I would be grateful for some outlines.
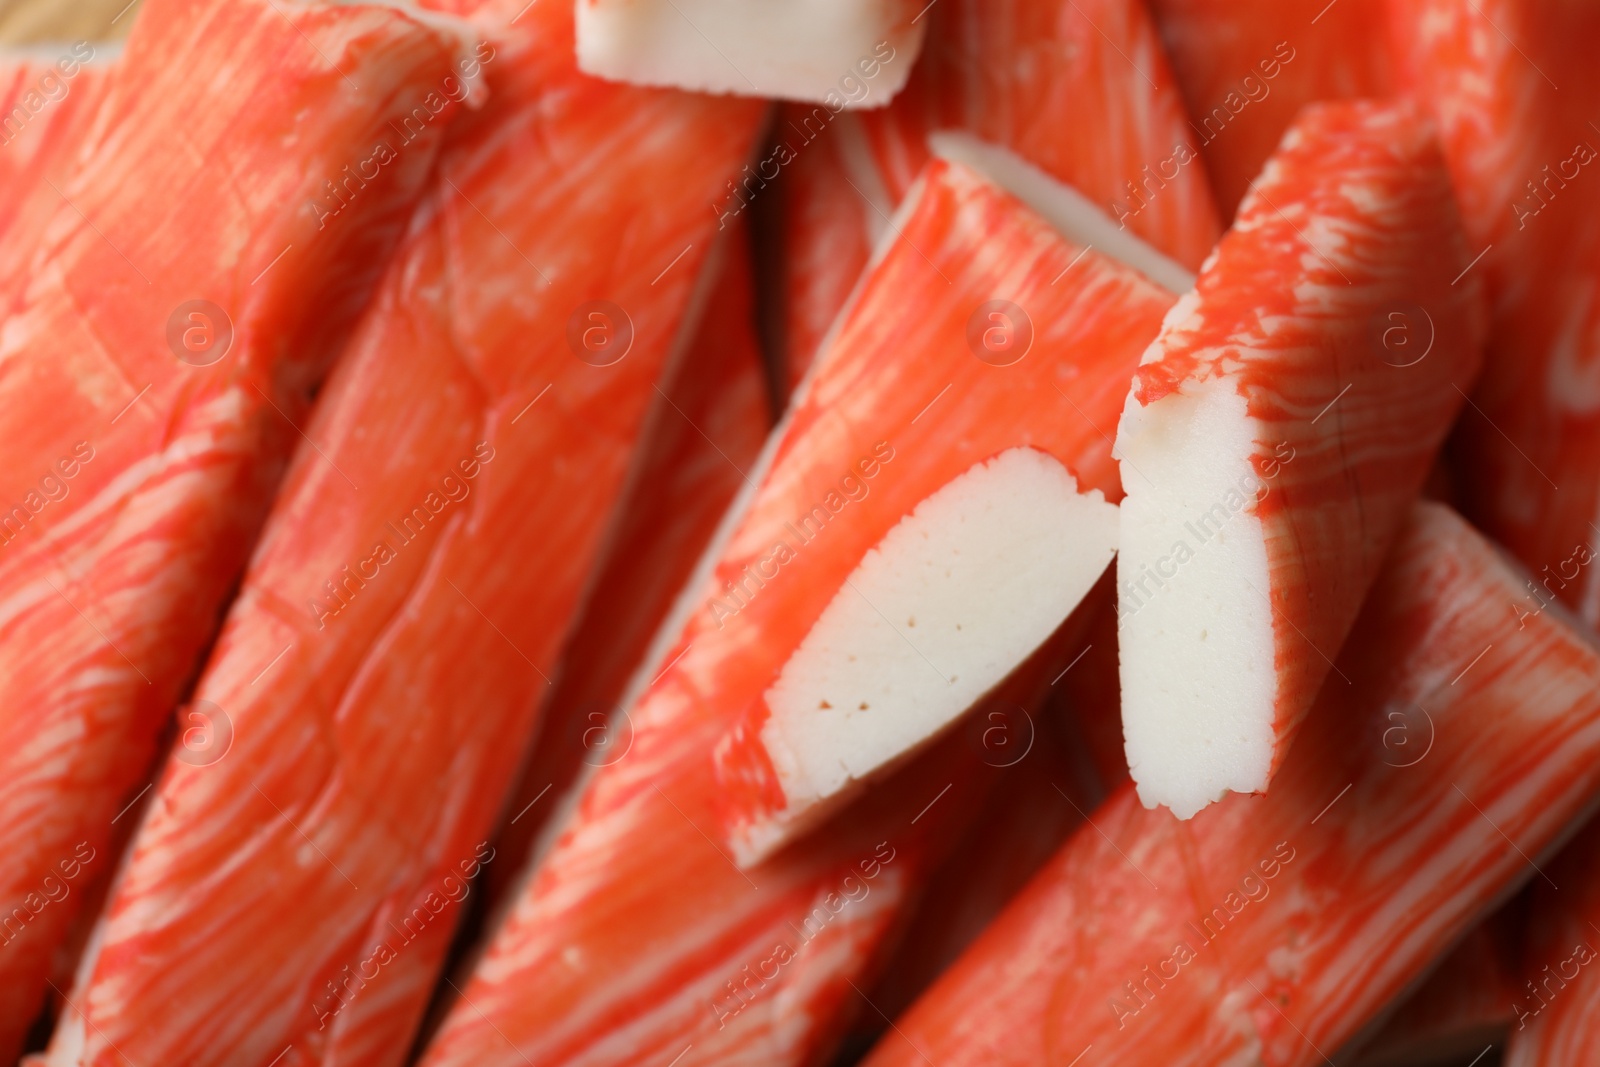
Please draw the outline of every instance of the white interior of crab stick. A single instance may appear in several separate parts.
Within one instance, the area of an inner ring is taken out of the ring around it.
[[[1264,527],[1253,509],[1265,485],[1250,464],[1259,431],[1234,383],[1222,378],[1206,385],[1189,385],[1142,408],[1131,396],[1119,429],[1115,453],[1122,462],[1124,489],[1118,562],[1120,679],[1126,754],[1141,801],[1148,807],[1165,806],[1185,820],[1229,791],[1252,792],[1266,789],[1274,745],[1275,659]],[[1168,317],[1182,315],[1191,298],[1185,297]]]
[[[576,0],[577,57],[581,71],[613,80],[707,92],[769,97],[830,104],[833,110],[883,106],[904,86],[919,52],[927,20],[912,21],[917,12],[907,0]]]
[[[778,773],[792,812],[804,811],[892,761],[951,723],[1038,647],[1072,610],[1104,570],[1116,549],[1117,509],[1097,490],[1081,494],[1073,477],[1054,456],[1019,446],[975,465],[922,501],[867,553],[784,666],[765,698],[770,714],[760,737]]]

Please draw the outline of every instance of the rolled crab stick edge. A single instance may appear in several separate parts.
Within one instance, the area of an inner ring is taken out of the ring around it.
[[[864,553],[788,655],[763,696],[719,744],[716,767],[729,795],[723,826],[727,843],[741,864],[752,866],[838,809],[872,776],[882,773],[948,727],[1043,641],[1086,594],[1116,550],[1118,480],[1082,480],[1109,446],[1110,415],[1095,408],[1118,373],[1132,370],[1110,338],[1096,342],[1092,323],[1066,343],[1032,336],[1045,323],[1009,300],[964,302],[936,284],[924,298],[937,308],[943,335],[929,341],[956,351],[1009,393],[1006,418],[1015,425],[1008,447],[996,447],[974,461],[929,451],[919,462],[918,481],[929,489]],[[1091,276],[1121,260],[1117,273],[1138,278],[1139,312],[1192,280],[1181,267],[1121,230],[1087,200],[1006,150],[961,133],[935,137],[935,176],[958,188],[980,184],[1028,215],[1031,225],[1076,246],[1074,257],[1034,284],[1047,291],[1086,259]],[[864,333],[862,300],[891,300],[870,285],[868,296],[859,290],[841,317],[849,332]],[[966,421],[984,401],[957,393],[939,419]],[[916,213],[932,210],[920,195],[907,198],[889,232],[892,241]],[[1045,417],[1071,427],[1053,442],[1034,428]],[[1067,389],[1049,380],[1058,369],[1073,379]],[[880,436],[885,443],[905,431],[884,424]],[[907,430],[928,413],[911,410]]]
[[[1116,449],[1126,488],[1118,563],[1121,673],[1127,757],[1141,800],[1187,818],[1228,791],[1263,792],[1333,662],[1409,503],[1416,497],[1459,407],[1480,365],[1484,316],[1480,290],[1469,278],[1451,285],[1470,261],[1431,124],[1405,105],[1340,103],[1309,107],[1285,138],[1189,294],[1176,304],[1139,368],[1119,429]]]
[[[578,63],[585,73],[614,80],[699,91],[817,102],[836,112],[849,106],[881,106],[906,83],[921,46],[927,24],[918,17],[923,0],[732,0],[577,0]]]

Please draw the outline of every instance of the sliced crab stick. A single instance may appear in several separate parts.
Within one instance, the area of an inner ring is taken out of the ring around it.
[[[752,695],[715,755],[723,791],[721,834],[740,864],[755,863],[845,803],[869,779],[948,726],[1051,632],[1087,592],[1110,559],[1120,485],[1105,469],[1109,412],[1101,407],[1149,310],[1169,303],[1172,295],[1141,273],[1097,258],[1083,288],[1061,295],[1059,282],[1078,276],[1093,241],[1181,287],[1188,278],[1179,267],[1117,228],[1085,199],[1004,151],[960,135],[944,135],[940,149],[985,168],[1040,211],[1025,211],[966,164],[938,159],[927,173],[938,194],[907,201],[893,232],[908,234],[863,279],[828,348],[853,354],[803,393],[803,407],[778,447],[819,468],[798,484],[779,466],[760,504],[786,514],[788,539],[763,547],[754,565],[724,573],[724,594],[705,605],[711,621],[728,628],[758,604],[770,678]],[[966,274],[924,257],[928,243],[960,244],[980,219],[992,219],[993,247],[1016,245],[1019,264],[992,276]],[[867,352],[918,351],[927,388],[907,388],[908,373],[886,357],[871,374],[857,368]],[[844,396],[833,380],[848,375],[853,403],[874,404],[844,435],[833,426]],[[888,295],[915,284],[939,286],[921,307]],[[915,308],[916,326],[877,312],[878,303]],[[956,432],[958,445],[922,451],[925,435]],[[859,455],[856,462],[815,452],[814,439]],[[1053,266],[1054,251],[1069,246],[1085,259]],[[827,529],[829,554],[805,551]],[[782,630],[767,625],[767,609],[785,612]],[[787,590],[783,597],[759,596],[769,580]],[[804,574],[804,591],[777,575]],[[1046,219],[1081,243],[1063,243]],[[890,466],[908,448],[919,461]],[[846,523],[831,521],[861,497]],[[927,233],[911,237],[902,222]]]
[[[1117,434],[1125,488],[1118,567],[1123,722],[1130,770],[1141,800],[1186,818],[1229,792],[1264,792],[1325,677],[1458,409],[1481,362],[1481,289],[1470,277],[1454,284],[1471,257],[1454,208],[1447,173],[1428,122],[1405,106],[1350,102],[1309,107],[1289,133],[1191,292],[1177,304],[1141,365]]]
[[[577,8],[577,52],[580,69],[592,75],[637,84],[815,102],[835,113],[849,107],[875,107],[887,102],[905,83],[916,60],[926,26],[919,16],[924,0],[564,0]]]
[[[99,1064],[120,1054],[148,1064],[398,1064],[404,1060],[473,878],[494,859],[489,837],[528,742],[560,643],[626,478],[659,375],[675,350],[715,223],[699,206],[750,151],[762,104],[613,85],[574,70],[570,8],[503,4],[475,11],[487,38],[474,55],[490,99],[441,153],[434,183],[320,404],[190,707],[231,730],[231,748],[169,762],[50,1048],[52,1066]]]
[[[32,240],[8,236],[18,210],[31,190],[43,187],[45,178],[60,179],[69,164],[67,157],[93,109],[103,97],[108,69],[107,58],[119,52],[121,47],[80,41],[64,45],[0,49],[0,187],[7,194],[0,201],[0,233],[10,242]]]
[[[1520,558],[1534,574],[1513,609],[1528,617],[1559,600],[1574,608],[1592,626],[1600,625],[1600,273],[1600,182],[1591,181],[1600,155],[1594,103],[1600,96],[1600,71],[1588,45],[1600,36],[1600,8],[1586,4],[1507,0],[1432,0],[1394,5],[1396,46],[1407,59],[1407,82],[1435,111],[1475,257],[1471,273],[1486,280],[1492,316],[1484,374],[1456,436],[1466,514]]]
[[[620,520],[584,611],[562,656],[559,679],[544,712],[535,751],[505,812],[510,821],[495,843],[497,860],[488,873],[490,897],[499,899],[525,864],[538,834],[584,769],[626,758],[632,734],[617,709],[627,700],[626,684],[637,671],[664,667],[652,646],[684,585],[756,459],[774,421],[756,333],[751,254],[747,229],[740,225],[720,252],[712,295],[702,310],[686,355],[662,390],[654,420],[640,446],[643,460],[619,509]]]
[[[1280,0],[1148,0],[1190,114],[1191,142],[1202,152],[1220,209],[1230,218],[1302,107],[1320,101],[1389,95],[1394,79],[1388,43],[1382,30],[1387,0],[1340,0],[1325,5],[1285,3]]]
[[[639,701],[625,709],[633,736],[630,755],[594,772],[566,825],[483,954],[425,1064],[634,1063],[683,1055],[682,1065],[737,1062],[740,1055],[771,1063],[810,1063],[841,1016],[913,884],[910,861],[872,888],[883,926],[867,926],[870,908],[851,910],[837,942],[806,947],[787,961],[795,928],[891,827],[939,825],[917,813],[946,787],[969,788],[974,762],[966,736],[952,732],[927,755],[937,763],[952,745],[967,770],[943,778],[918,759],[865,798],[847,819],[743,872],[719,836],[730,798],[756,801],[741,814],[767,815],[752,776],[730,778],[729,752],[750,767],[764,759],[750,715],[866,556],[900,581],[855,587],[889,613],[879,620],[904,653],[871,634],[883,678],[895,683],[850,701],[851,729],[891,712],[900,693],[932,691],[947,711],[945,663],[966,674],[970,640],[994,650],[1039,642],[989,631],[993,612],[933,613],[944,582],[974,566],[995,574],[983,544],[962,542],[969,558],[937,557],[923,570],[894,567],[912,556],[882,542],[927,500],[953,484],[981,489],[964,499],[945,493],[933,520],[912,528],[911,547],[946,542],[965,517],[987,531],[1025,495],[1030,508],[1017,527],[1037,531],[1036,515],[1090,515],[1091,523],[1041,531],[1061,553],[1027,588],[1065,616],[1079,574],[1086,590],[1108,561],[1115,465],[1091,421],[1113,418],[1126,380],[1173,297],[1125,267],[1062,240],[1043,220],[968,167],[934,160],[801,396],[771,440],[747,488],[686,592],[692,613]],[[1015,324],[1029,307],[1031,343],[984,347],[985,304],[1008,299]],[[1013,583],[1001,573],[983,595],[991,606]],[[763,979],[729,1000],[746,967]],[[1001,666],[998,651],[975,669]]]
[[[790,276],[784,294],[783,358],[791,381],[798,381],[872,246],[929,155],[928,135],[939,130],[959,130],[1006,149],[1084,195],[1123,228],[1192,272],[1221,234],[1218,216],[1178,90],[1144,3],[1113,0],[940,0],[924,17],[929,26],[924,54],[906,91],[886,109],[830,118],[823,110],[790,107],[774,129],[770,158],[793,169],[776,180],[787,210],[781,223]],[[728,203],[757,202],[765,183],[746,181]]]
[[[432,161],[445,113],[370,177],[336,223],[320,229],[308,206],[387,137],[390,119],[451,73],[471,44],[462,27],[377,5],[148,0],[125,52],[102,81],[93,126],[30,187],[0,197],[17,214],[0,248],[0,300],[4,301],[0,422],[7,455],[0,479],[0,670],[8,696],[0,718],[0,914],[13,922],[0,961],[0,1058],[10,1058],[41,1002],[51,956],[84,898],[83,884],[109,866],[113,825],[149,771],[157,736],[213,634],[222,601],[236,581],[313,389],[348,331]],[[56,108],[87,100],[90,72],[80,69]],[[249,173],[249,197],[227,178]],[[8,152],[44,130],[24,128]]]
[[[1524,578],[1461,519],[1438,504],[1415,505],[1339,663],[1352,683],[1327,687],[1269,795],[1231,797],[1187,822],[1142,806],[1127,787],[1102,807],[956,965],[897,1025],[867,1060],[869,1067],[1134,1063],[1194,1067],[1230,1062],[1310,1067],[1355,1035],[1462,935],[1476,916],[1538,872],[1533,865],[1586,810],[1600,783],[1600,647],[1551,612],[1518,629],[1502,609]],[[1427,756],[1406,766],[1382,735],[1398,723],[1432,740]]]

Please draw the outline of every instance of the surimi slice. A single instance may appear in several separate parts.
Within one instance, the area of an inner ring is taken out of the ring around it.
[[[938,412],[936,426],[990,417],[998,424],[964,433],[959,461],[919,462],[884,505],[895,512],[858,508],[873,524],[852,523],[859,554],[847,571],[829,572],[829,601],[787,620],[798,640],[790,649],[771,642],[773,678],[717,749],[718,774],[727,791],[722,823],[728,845],[741,864],[754,864],[846,802],[865,780],[937,734],[1026,655],[1074,608],[1115,552],[1115,502],[1122,486],[1098,478],[1097,464],[1105,454],[1103,390],[1115,376],[1121,350],[1097,336],[1128,291],[1164,305],[1167,292],[1123,267],[1109,275],[1138,281],[1093,312],[1079,303],[1046,312],[1056,284],[1094,259],[1090,279],[1112,265],[1083,243],[1082,262],[1000,268],[994,281],[970,280],[968,293],[952,298],[950,275],[915,252],[924,242],[908,237],[913,262],[902,285],[936,285],[914,330],[876,302],[904,308],[887,287],[898,275],[881,267],[870,271],[823,353],[876,351],[916,341],[924,353],[919,373],[946,377],[944,390],[932,379],[920,411],[909,394],[860,427],[876,426],[885,458],[935,427],[912,429],[947,391],[960,403]],[[1030,255],[1062,237],[965,165],[935,160],[927,174],[946,183],[937,199],[903,206],[895,234],[909,217],[928,225],[935,211],[950,211],[963,228],[985,213],[997,219],[997,236],[979,259],[1026,232]],[[1070,193],[1002,151],[959,141],[949,146],[968,159],[999,156],[1013,166],[992,168],[1060,220],[1074,243],[1104,220]],[[773,547],[753,577],[759,584],[784,569],[811,570],[817,556],[789,544]],[[826,375],[807,388],[803,412],[839,401]],[[787,505],[805,531],[829,510],[808,507],[803,497]],[[729,597],[757,596],[747,570],[728,586]],[[1133,260],[1161,258],[1130,236],[1119,235]],[[1035,429],[1035,412],[1057,411],[1055,426]],[[1130,316],[1115,330],[1119,346],[1135,319]],[[822,502],[847,502],[819,485]],[[780,506],[772,493],[757,506]]]
[[[847,107],[881,107],[901,89],[914,66],[924,33],[917,0],[567,0],[576,3],[578,65],[585,73],[614,80],[699,91],[818,102],[836,113]]]
[[[40,887],[70,862],[89,880],[108,870],[116,819],[146,779],[159,736],[214,632],[221,605],[237,581],[310,401],[401,230],[456,107],[441,112],[324,231],[305,205],[323,195],[325,182],[368,157],[398,108],[452,76],[473,42],[467,27],[381,5],[148,0],[124,53],[102,73],[81,67],[53,108],[87,108],[77,116],[40,109],[4,151],[23,155],[48,122],[77,128],[55,149],[39,144],[25,188],[5,189],[0,214],[15,211],[1,243],[0,428],[6,455],[0,479],[0,660],[8,698],[0,714],[0,913],[12,922],[0,961],[0,1059],[11,1059],[40,1004],[52,958],[89,893],[81,880],[41,907]],[[224,176],[249,175],[249,197]]]
[[[1163,809],[1145,810],[1127,787],[1102,806],[940,982],[885,1037],[866,1063],[871,1067],[976,1067],[1098,1062],[1203,1067],[1225,1064],[1321,1065],[1410,985],[1489,908],[1537,873],[1534,865],[1586,813],[1600,783],[1600,644],[1551,611],[1519,628],[1502,608],[1526,577],[1460,518],[1436,504],[1416,504],[1339,661],[1352,684],[1326,687],[1269,795],[1231,797],[1184,823]],[[1424,759],[1401,758],[1387,733],[1398,723],[1433,745]]]
[[[1403,104],[1339,103],[1308,108],[1287,135],[1192,290],[1169,312],[1160,337],[1143,358],[1119,427],[1116,449],[1127,490],[1118,563],[1122,700],[1128,762],[1141,800],[1187,817],[1227,793],[1264,791],[1333,662],[1393,536],[1418,493],[1481,361],[1481,289],[1461,272],[1471,261],[1430,124]]]
[[[691,612],[627,713],[634,737],[629,757],[597,769],[481,958],[424,1062],[429,1067],[463,1064],[632,1064],[683,1055],[682,1065],[815,1063],[840,1025],[910,894],[939,857],[916,842],[954,838],[944,812],[960,810],[981,766],[961,732],[950,732],[827,829],[742,872],[718,833],[728,815],[744,824],[772,814],[717,755],[764,761],[752,710],[864,556],[922,502],[970,470],[1016,448],[1065,468],[1080,489],[1110,498],[1119,491],[1108,443],[1093,424],[1109,428],[1137,360],[1173,298],[1132,271],[1062,240],[1043,220],[969,168],[935,159],[791,409],[685,594]],[[812,908],[881,841],[900,855],[860,903],[839,911],[838,941],[811,941],[791,959],[783,958]],[[983,361],[967,343],[967,323],[994,298],[1028,308],[1035,336],[1026,356],[1004,367]],[[1014,671],[991,695],[999,701],[1026,671]]]

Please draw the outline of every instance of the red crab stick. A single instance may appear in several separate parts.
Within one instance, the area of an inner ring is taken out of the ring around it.
[[[1141,275],[1098,258],[1087,281],[1106,290],[1074,290],[1067,304],[1053,308],[1057,284],[1080,269],[1071,259],[1051,271],[1060,237],[965,165],[938,160],[927,173],[938,193],[902,207],[901,215],[947,247],[966,240],[974,222],[990,218],[998,239],[985,247],[1017,246],[1018,267],[994,270],[983,252],[974,276],[924,258],[914,236],[865,276],[832,344],[839,352],[919,352],[916,375],[885,355],[872,373],[860,369],[854,354],[812,385],[778,448],[808,466],[809,483],[796,483],[782,464],[770,475],[762,505],[784,513],[788,540],[768,542],[750,569],[724,570],[724,593],[706,604],[709,621],[732,627],[756,604],[764,636],[761,692],[728,694],[744,712],[717,749],[722,834],[740,863],[754,863],[823,818],[876,774],[947,726],[1026,655],[1078,604],[1115,550],[1105,537],[1122,486],[1101,463],[1107,456],[1105,392],[1127,365],[1123,345],[1143,335],[1147,313],[1172,298]],[[1183,283],[1182,269],[1124,234],[1076,193],[982,142],[950,137],[944,148],[999,175],[1066,230]],[[931,281],[945,290],[917,307],[915,327],[877,310],[892,291]],[[868,404],[846,434],[834,426],[847,405]],[[827,552],[808,550],[826,525]],[[760,595],[769,580],[785,589],[781,597]],[[767,622],[765,610],[783,611],[782,625]],[[846,523],[832,521],[860,496]],[[909,448],[913,463],[890,467]]]
[[[233,748],[207,765],[168,764],[51,1052],[51,1064],[103,1065],[124,1054],[141,1063],[229,1064],[402,1062],[463,905],[467,879],[493,858],[488,839],[529,739],[555,656],[635,451],[635,443],[690,299],[714,223],[699,207],[750,149],[762,105],[606,84],[574,70],[570,7],[539,4],[508,25],[520,4],[478,11],[489,39],[477,56],[491,99],[445,146],[434,184],[320,405],[218,645],[196,691],[196,709],[232,726]]]
[[[309,206],[326,195],[326,183],[363,164],[400,110],[450,74],[468,43],[458,29],[384,5],[152,0],[103,85],[92,129],[41,183],[17,193],[16,220],[0,250],[5,323],[0,418],[7,459],[0,477],[0,669],[8,694],[0,720],[0,922],[12,937],[0,956],[0,1058],[10,1057],[41,1000],[49,958],[107,855],[114,821],[149,768],[157,734],[206,645],[293,443],[308,395],[359,309],[430,165],[437,134],[430,129],[371,176],[339,222],[320,229]],[[249,197],[227,177],[249,173]],[[63,864],[78,872],[62,893]]]
[[[1221,211],[1230,218],[1303,105],[1327,100],[1388,95],[1392,85],[1391,60],[1382,28],[1386,0],[1339,0],[1335,3],[1287,3],[1282,0],[1149,0],[1189,110],[1193,142],[1203,153]]]
[[[884,109],[830,117],[824,109],[788,108],[775,128],[772,158],[795,169],[778,180],[781,194],[791,205],[783,223],[789,261],[784,332],[789,379],[797,383],[872,246],[928,157],[927,135],[938,130],[962,130],[1012,153],[1086,196],[1126,229],[1190,271],[1197,268],[1220,234],[1218,218],[1177,88],[1143,0],[941,0],[924,15],[929,28],[923,55],[905,92]],[[724,205],[729,210],[759,196],[765,183],[746,180]]]
[[[0,50],[0,187],[6,194],[0,201],[0,236],[8,233],[29,191],[43,186],[43,177],[60,177],[69,152],[94,105],[103,97],[107,68],[104,61],[90,66],[97,56],[120,51],[120,46],[95,45],[82,41],[68,45]]]
[[[1291,130],[1190,293],[1173,310],[1139,369],[1116,439],[1126,489],[1118,566],[1123,720],[1130,771],[1145,805],[1167,805],[1182,819],[1231,791],[1264,791],[1332,664],[1391,540],[1418,492],[1459,407],[1481,361],[1481,292],[1470,276],[1454,284],[1471,258],[1454,209],[1447,174],[1428,122],[1406,107],[1352,102],[1309,107]]]
[[[1141,806],[1129,788],[1106,804],[866,1061],[872,1067],[931,1062],[947,1067],[970,1065],[1158,1063],[1175,1067],[1236,1063],[1291,1067],[1321,1063],[1412,982],[1492,903],[1536,872],[1529,861],[1553,845],[1600,787],[1600,648],[1550,612],[1519,630],[1504,619],[1503,603],[1524,581],[1467,523],[1437,504],[1417,504],[1339,661],[1351,684],[1327,686],[1270,795],[1231,797],[1187,822]],[[1433,744],[1425,758],[1405,767],[1382,738],[1396,717]]]
[[[1600,159],[1594,102],[1600,98],[1600,67],[1594,63],[1590,43],[1600,37],[1600,9],[1588,4],[1503,0],[1431,0],[1394,6],[1397,46],[1408,59],[1408,82],[1436,113],[1476,261],[1472,273],[1485,277],[1492,315],[1484,375],[1457,435],[1466,514],[1525,562],[1534,574],[1515,610],[1532,615],[1559,598],[1592,625],[1600,625],[1600,289],[1600,182],[1591,181]]]
[[[891,826],[902,828],[947,784],[968,788],[972,767],[942,779],[917,762],[866,798],[889,823],[856,814],[743,873],[715,838],[729,801],[763,798],[717,756],[720,743],[751,767],[762,758],[749,716],[831,602],[865,555],[894,558],[876,546],[929,496],[977,470],[1049,475],[1029,499],[1042,515],[1077,509],[1083,497],[1069,480],[1100,497],[1117,489],[1108,445],[1088,421],[1113,417],[1126,377],[1172,298],[1129,270],[1060,239],[1040,218],[966,167],[935,160],[897,225],[900,233],[863,282],[807,389],[767,447],[766,460],[688,589],[692,612],[641,699],[627,709],[634,739],[628,756],[595,772],[568,822],[487,948],[425,1061],[431,1067],[470,1063],[633,1063],[685,1054],[681,1065],[734,1062],[740,1054],[770,1063],[810,1063],[862,975],[911,882],[911,863],[896,868],[878,920],[856,911],[831,948],[811,948],[734,1021],[726,1020],[725,984],[769,955],[774,934],[784,937]],[[941,688],[946,676],[930,665],[966,655],[960,644],[935,630],[936,615],[901,603],[897,592],[858,581],[855,589],[884,609],[887,634]],[[1006,367],[984,361],[968,346],[968,322],[994,298],[1029,308],[1035,334],[1028,354]],[[1082,556],[1092,582],[1110,553],[1069,528],[1050,529],[1041,540]],[[904,679],[908,657],[874,634],[871,649],[882,675],[919,694],[920,676]],[[864,716],[898,695],[879,689],[829,702]],[[1075,597],[1043,577],[1028,592],[1059,606]],[[974,614],[943,624],[973,636],[983,632]],[[935,579],[960,570],[953,559],[936,564]],[[992,537],[983,509],[965,512]],[[1002,576],[990,588],[997,599],[1011,580]],[[988,513],[1011,513],[999,495]],[[1028,554],[1005,548],[1019,568]],[[959,733],[944,742],[969,752]]]
[[[1539,881],[1534,887],[1520,984],[1516,987],[1510,1038],[1504,1063],[1509,1067],[1567,1067],[1600,1062],[1600,908],[1600,820],[1593,820],[1546,869],[1550,882]]]
[[[616,710],[625,700],[627,683],[638,671],[665,666],[652,645],[684,585],[755,460],[773,422],[754,321],[752,262],[747,229],[743,225],[729,235],[715,268],[717,279],[685,357],[664,389],[654,423],[641,445],[643,462],[620,509],[621,520],[583,614],[562,657],[559,680],[544,713],[535,751],[505,812],[511,821],[496,842],[497,860],[489,872],[490,896],[498,899],[524,865],[538,833],[586,766],[600,766],[625,757],[633,736]]]

